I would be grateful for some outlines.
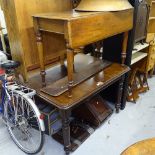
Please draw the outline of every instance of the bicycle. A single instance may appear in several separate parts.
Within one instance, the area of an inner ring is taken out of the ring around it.
[[[11,137],[17,146],[24,152],[28,154],[35,154],[39,152],[42,148],[43,144],[44,134],[45,129],[44,125],[43,116],[39,111],[35,103],[34,97],[36,93],[35,90],[29,88],[23,85],[17,83],[16,80],[6,80],[10,77],[15,74],[15,70],[18,66],[19,68],[20,63],[16,61],[10,61],[0,64],[1,68],[5,70],[5,73],[2,75],[0,75],[0,81],[2,81],[1,94],[1,98],[0,111],[2,115],[2,117],[7,127],[9,133]]]

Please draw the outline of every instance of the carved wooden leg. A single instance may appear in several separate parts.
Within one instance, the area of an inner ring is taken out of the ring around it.
[[[69,155],[70,151],[71,144],[70,139],[70,119],[69,121],[70,114],[70,110],[60,110],[60,113],[62,121],[62,127],[63,135],[64,145],[64,149],[66,153],[66,155]]]
[[[72,97],[72,92],[73,82],[73,78],[74,64],[74,51],[73,50],[68,48],[67,51],[67,63],[68,77],[68,92],[69,92],[68,96],[71,97]]]
[[[122,52],[121,56],[122,54],[122,62],[121,62],[123,66],[125,63],[126,58],[127,52],[126,54],[127,50],[128,36],[128,32],[125,32],[123,38]]]
[[[117,101],[115,105],[116,111],[116,113],[120,113],[119,112],[121,106],[121,102],[123,90],[123,85],[125,77],[124,75],[122,78],[121,76],[121,79],[119,81],[118,92],[117,97]]]
[[[42,80],[42,87],[45,87],[46,85],[45,79],[46,71],[45,73],[44,59],[43,47],[42,38],[41,32],[38,32],[37,35],[37,46],[39,55],[40,67],[40,72]]]
[[[150,72],[150,77],[152,78],[154,71],[154,67]]]
[[[144,73],[144,83],[146,84],[147,90],[149,90],[149,86],[148,82],[147,78],[148,80],[148,74],[146,73]]]

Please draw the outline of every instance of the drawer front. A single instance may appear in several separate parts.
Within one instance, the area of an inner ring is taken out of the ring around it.
[[[64,34],[64,21],[60,20],[53,20],[41,18],[39,20],[38,18],[38,23],[39,29],[45,31],[52,32],[60,34]]]

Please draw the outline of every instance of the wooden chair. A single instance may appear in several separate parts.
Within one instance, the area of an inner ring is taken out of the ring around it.
[[[137,143],[131,146],[124,151],[121,155],[155,155],[155,138],[151,138],[153,139],[148,139]]]
[[[140,86],[139,89],[139,93],[143,93],[149,90],[148,80],[147,82],[148,77],[147,73],[139,72],[138,73],[137,78],[138,78]]]
[[[128,102],[132,102],[136,103],[136,102],[139,97],[139,93],[136,81],[136,76],[138,69],[139,68],[135,68],[135,70],[134,68],[130,74],[129,82],[128,89],[128,93],[127,100]]]
[[[132,70],[130,74],[129,82],[128,87],[128,93],[127,100],[128,102],[132,102],[136,103],[137,99],[139,98],[139,94],[142,93],[143,93],[149,90],[149,87],[147,79],[148,76],[147,75],[145,72],[142,72],[138,69],[140,68],[134,67],[136,68],[132,68]]]

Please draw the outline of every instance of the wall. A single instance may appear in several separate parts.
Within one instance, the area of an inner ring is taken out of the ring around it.
[[[5,19],[4,18],[4,14],[2,10],[1,9],[0,7],[0,18],[1,26],[6,29],[3,30],[4,35],[5,34],[7,33]]]

